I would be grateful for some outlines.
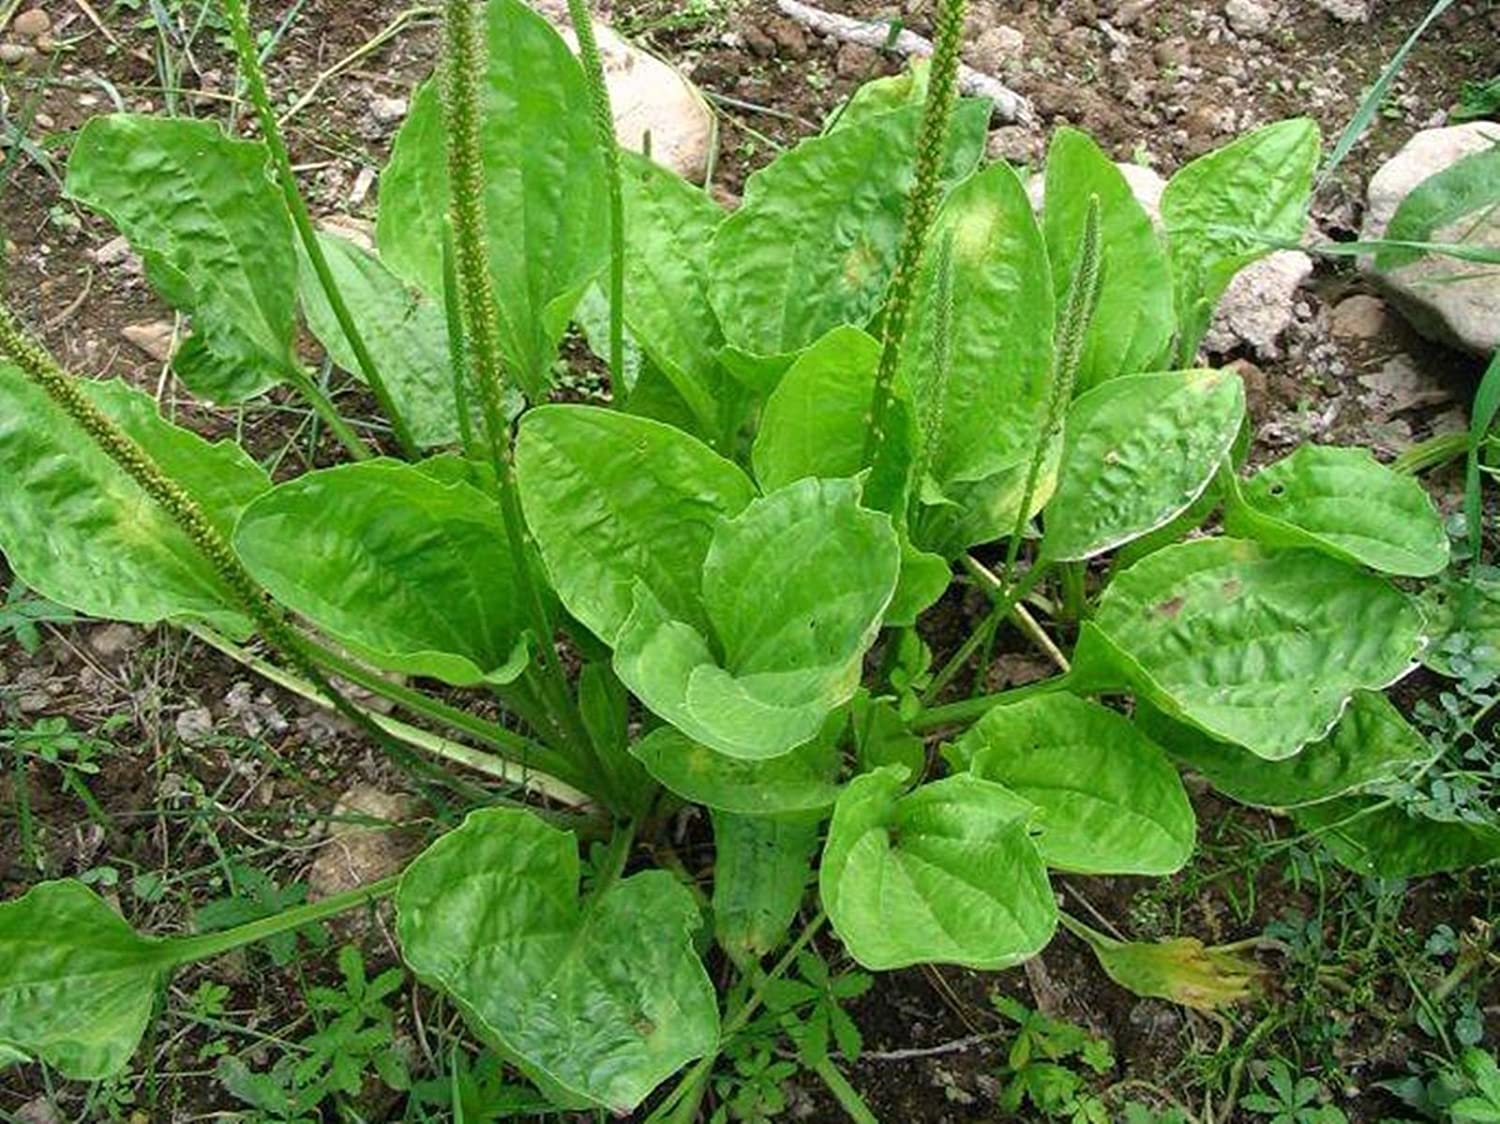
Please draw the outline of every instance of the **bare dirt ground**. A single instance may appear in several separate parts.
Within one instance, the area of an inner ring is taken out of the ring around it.
[[[1281,1059],[1351,1120],[1416,1119],[1379,1085],[1451,1054],[1456,1036],[1494,1041],[1500,1010],[1494,966],[1463,967],[1496,912],[1494,877],[1478,873],[1399,886],[1366,883],[1334,867],[1279,817],[1230,808],[1197,792],[1203,854],[1175,879],[1060,879],[1072,906],[1141,939],[1185,933],[1220,943],[1270,932],[1261,997],[1213,1017],[1127,994],[1107,981],[1081,943],[1062,935],[1029,970],[989,976],[945,968],[891,974],[850,1005],[867,1055],[843,1068],[885,1122],[1043,1119],[1035,1108],[1001,1109],[1015,1035],[990,1002],[997,991],[1088,1029],[1113,1045],[1114,1063],[1087,1086],[1109,1095],[1106,1119],[1121,1119],[1126,1098],[1160,1109],[1179,1101],[1198,1121],[1264,1119],[1233,1105]],[[393,798],[403,781],[344,728],[184,633],[63,620],[20,629],[0,623],[0,897],[11,898],[42,877],[87,876],[145,930],[181,931],[211,902],[239,902],[240,915],[347,875],[350,824],[407,830],[370,832],[356,846],[409,852],[432,827],[427,809]],[[278,399],[227,412],[194,404],[143,344],[172,333],[172,318],[105,223],[68,202],[61,191],[70,134],[92,115],[113,109],[188,114],[248,126],[216,21],[196,0],[47,0],[52,50],[0,70],[5,294],[63,362],[82,374],[122,376],[156,394],[167,412],[210,435],[234,434],[282,474],[328,460],[334,451],[305,412]],[[1261,32],[1236,35],[1217,0],[973,1],[969,60],[1034,100],[1040,127],[998,131],[993,152],[1019,162],[1039,162],[1049,130],[1066,122],[1088,129],[1113,156],[1170,171],[1247,128],[1296,113],[1314,116],[1331,138],[1427,6],[1419,0],[1373,0],[1368,22],[1344,23],[1312,0],[1285,0]],[[1213,358],[1239,364],[1249,386],[1260,456],[1308,439],[1370,443],[1386,456],[1462,423],[1479,364],[1419,339],[1392,314],[1346,331],[1331,312],[1364,285],[1349,266],[1321,260],[1272,355],[1235,347]],[[161,996],[160,1015],[130,1077],[93,1090],[47,1082],[34,1067],[0,1073],[0,1116],[20,1120],[187,1120],[246,1110],[221,1081],[218,1059],[231,1053],[264,1072],[325,1022],[308,989],[337,978],[329,955],[278,965],[255,952],[186,972]],[[374,218],[380,168],[412,87],[433,65],[434,24],[393,0],[310,0],[259,6],[258,26],[288,21],[269,58],[270,82],[292,117],[293,152],[316,212]],[[751,171],[812,130],[863,80],[900,69],[899,59],[815,37],[762,0],[618,0],[608,19],[692,76],[719,110],[718,192],[732,201]],[[1418,47],[1371,128],[1314,210],[1320,238],[1347,240],[1358,230],[1365,178],[1416,129],[1441,122],[1462,81],[1500,73],[1500,3],[1455,3]],[[473,1049],[452,1009],[409,986],[391,999],[391,1040],[416,1077],[446,1084],[450,1051]],[[330,1099],[312,1118],[442,1120],[452,1111],[367,1081],[363,1091]],[[840,0],[828,8],[929,32],[930,5]],[[397,961],[380,916],[322,937],[358,943],[373,971]],[[839,1120],[842,1114],[815,1082],[795,1081],[781,1119]],[[952,642],[976,608],[957,597],[942,612],[935,643]],[[1440,504],[1453,511],[1461,482],[1448,470],[1428,480]],[[707,868],[709,849],[692,834],[681,854],[690,871]]]

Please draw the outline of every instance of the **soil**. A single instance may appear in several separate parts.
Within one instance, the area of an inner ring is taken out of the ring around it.
[[[1482,875],[1425,879],[1396,894],[1317,864],[1314,883],[1288,821],[1226,805],[1196,790],[1204,853],[1172,880],[1058,878],[1069,908],[1141,938],[1194,934],[1209,943],[1242,940],[1290,918],[1315,918],[1340,958],[1309,965],[1299,945],[1262,950],[1263,996],[1217,1017],[1130,995],[1109,981],[1081,942],[1062,934],[1028,970],[986,975],[948,968],[890,973],[850,1007],[867,1053],[843,1069],[884,1122],[1041,1119],[1031,1108],[1008,1116],[998,1105],[1011,1037],[989,999],[997,990],[1108,1039],[1118,1063],[1094,1088],[1131,1083],[1130,1096],[1159,1108],[1177,1098],[1205,1119],[1254,1119],[1242,1110],[1213,1116],[1263,1072],[1265,1057],[1286,1055],[1355,1121],[1376,1121],[1401,1110],[1377,1084],[1437,1047],[1410,1012],[1437,969],[1419,951],[1438,923],[1478,934],[1494,914],[1494,880]],[[204,903],[245,888],[247,863],[286,886],[306,880],[338,795],[357,784],[399,792],[403,779],[348,729],[178,630],[67,622],[41,625],[35,651],[0,631],[0,752],[45,717],[99,740],[99,772],[80,776],[11,751],[0,779],[0,898],[13,898],[42,877],[89,875],[145,930],[181,931]],[[172,319],[129,256],[102,254],[115,232],[61,193],[69,133],[110,107],[217,117],[254,132],[233,95],[233,69],[211,20],[193,36],[198,4],[164,4],[173,28],[158,32],[145,3],[47,2],[56,50],[0,74],[0,128],[19,127],[33,145],[2,166],[5,296],[67,366],[81,374],[120,376],[153,393],[174,418],[212,437],[235,435],[282,476],[338,457],[328,438],[286,397],[235,410],[194,402],[123,330]],[[992,153],[1036,165],[1052,127],[1084,127],[1115,157],[1170,171],[1249,127],[1305,113],[1333,137],[1428,5],[1422,0],[1374,0],[1368,23],[1344,24],[1313,0],[1282,0],[1262,34],[1236,35],[1217,0],[972,0],[967,58],[1033,100],[1038,126],[996,128]],[[1258,458],[1272,457],[1305,439],[1369,444],[1386,456],[1462,424],[1480,364],[1420,340],[1393,315],[1361,339],[1334,335],[1329,311],[1365,285],[1338,259],[1321,259],[1273,356],[1234,349],[1210,358],[1238,364],[1250,390]],[[715,192],[732,204],[753,171],[815,128],[862,81],[901,69],[890,54],[820,39],[761,0],[615,0],[610,21],[690,74],[720,112]],[[436,57],[436,28],[397,0],[310,0],[257,6],[258,21],[289,20],[269,59],[270,83],[287,105],[318,82],[318,92],[291,119],[293,152],[315,213],[373,219],[378,173],[399,118],[376,105],[408,95]],[[184,974],[168,994],[143,1069],[105,1094],[60,1086],[52,1101],[75,1119],[186,1120],[239,1109],[200,1052],[217,1034],[181,1015],[202,980],[229,984],[229,1015],[273,1033],[306,1024],[305,979],[243,958]],[[1440,123],[1461,82],[1500,73],[1500,3],[1455,2],[1416,48],[1368,132],[1316,203],[1317,238],[1348,241],[1358,229],[1364,180],[1418,128]],[[0,1112],[40,1121],[49,1097],[34,1067],[0,1073]],[[829,0],[829,9],[930,34],[932,4]],[[978,600],[954,594],[933,616],[939,657],[974,625]],[[819,1082],[795,1082],[787,1119],[840,1120],[843,1115]],[[985,680],[991,689],[1036,673],[1025,653],[1001,651]],[[373,965],[393,962],[393,945],[377,923],[335,935],[360,941]],[[397,1024],[403,1041],[426,1045],[419,997],[402,993]],[[1421,393],[1392,399],[1364,382],[1392,368],[1412,372]],[[1489,971],[1473,998],[1492,1043],[1500,994]],[[1461,482],[1451,470],[1429,478],[1440,505],[1455,510]],[[363,1104],[364,1119],[419,1119],[397,1101]],[[322,76],[399,19],[399,31],[334,76]],[[681,851],[695,873],[710,861],[699,824]],[[368,417],[361,392],[334,379],[341,403]],[[314,983],[331,970],[308,960]]]

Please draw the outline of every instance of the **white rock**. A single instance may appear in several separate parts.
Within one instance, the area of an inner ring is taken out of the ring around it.
[[[610,96],[616,135],[621,145],[634,152],[644,152],[648,136],[652,159],[692,181],[701,181],[707,170],[709,154],[714,141],[713,114],[705,99],[685,76],[665,62],[631,44],[607,26],[596,22],[594,26]],[[576,52],[576,40],[571,29],[562,29],[563,36]]]
[[[390,97],[382,95],[374,95],[370,101],[370,111],[375,120],[383,124],[390,125],[400,122],[407,116],[409,105],[407,98],[401,97]]]
[[[195,707],[179,713],[175,720],[175,730],[179,739],[188,746],[196,746],[205,742],[213,734],[214,722],[212,713],[205,707]]]
[[[1345,23],[1367,23],[1370,17],[1370,0],[1314,0],[1317,6],[1339,21]]]
[[[1021,57],[1024,46],[1024,37],[1021,32],[1011,26],[1003,24],[985,29],[965,53],[970,64],[981,71],[992,74],[999,74],[1007,64]]]
[[[1167,181],[1150,167],[1131,162],[1119,162],[1116,166],[1125,178],[1134,196],[1154,222],[1160,226],[1160,202]]]
[[[1500,347],[1500,270],[1437,255],[1430,255],[1387,271],[1376,270],[1374,256],[1361,259],[1360,266],[1417,330],[1431,338],[1486,355]],[[1401,201],[1419,184],[1467,156],[1486,150],[1500,140],[1500,123],[1476,122],[1419,132],[1370,178],[1362,240],[1382,238]],[[1431,233],[1432,242],[1457,242],[1500,249],[1500,212],[1492,209],[1487,216],[1472,213]]]
[[[131,252],[129,242],[123,235],[118,235],[90,253],[96,264],[107,267],[124,262],[129,256]]]
[[[312,865],[307,878],[309,897],[316,900],[349,890],[398,872],[420,844],[420,838],[398,828],[401,823],[416,819],[421,813],[421,804],[408,795],[387,793],[369,784],[361,783],[353,786],[340,797],[333,809],[334,819],[361,816],[389,823],[389,827],[338,822]]]
[[[34,48],[26,45],[10,42],[0,43],[0,63],[9,66],[14,66],[24,62],[35,54]]]
[[[124,326],[121,330],[121,335],[129,342],[153,359],[159,362],[166,362],[172,357],[174,342],[174,323],[163,320]]]
[[[1261,35],[1270,29],[1272,21],[1271,12],[1256,0],[1227,0],[1224,10],[1226,18],[1232,30],[1239,35],[1253,37]]]
[[[1260,358],[1272,359],[1280,356],[1278,340],[1294,318],[1296,292],[1313,271],[1312,258],[1300,251],[1283,250],[1275,252],[1247,266],[1234,277],[1220,301],[1211,325],[1204,339],[1204,347],[1211,352],[1228,352],[1243,342]]]

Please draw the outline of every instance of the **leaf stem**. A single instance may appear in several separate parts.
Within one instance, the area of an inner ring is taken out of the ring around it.
[[[353,460],[362,461],[370,459],[373,454],[370,449],[338,411],[331,400],[304,370],[294,362],[289,362],[282,372],[282,376],[309,404],[343,446]]]
[[[308,903],[219,932],[170,939],[165,943],[163,951],[170,964],[176,966],[214,957],[237,948],[286,932],[294,930],[365,905],[395,893],[402,875],[397,874],[319,901]]]
[[[746,1001],[737,1008],[722,1025],[719,1038],[720,1048],[698,1060],[681,1078],[668,1096],[647,1119],[646,1124],[657,1124],[676,1119],[672,1112],[679,1102],[706,1078],[719,1057],[724,1044],[741,1031],[764,1001],[765,994],[770,985],[786,973],[802,950],[809,944],[827,921],[826,912],[820,909],[769,972],[758,979]]]
[[[998,589],[991,593],[994,603],[989,613],[936,675],[923,697],[924,704],[932,702],[947,684],[958,674],[977,650],[990,639],[999,624],[1011,611],[1045,576],[1049,568],[1045,563],[1032,567],[1021,580],[1012,587],[1002,592]]]
[[[313,227],[307,206],[300,193],[285,142],[268,92],[248,21],[244,0],[222,0],[240,69],[250,98],[258,114],[264,139],[271,152],[279,184],[299,236],[328,302],[383,413],[391,423],[393,433],[407,459],[414,460],[420,456],[420,451],[349,311]]]
[[[859,1124],[880,1124],[878,1119],[858,1092],[825,1053],[812,1067],[814,1073],[820,1078],[850,1119]]]
[[[956,98],[966,0],[939,0],[928,89],[917,138],[914,184],[907,203],[897,260],[884,303],[882,349],[868,415],[863,460],[866,465],[872,464],[885,444],[887,417],[916,280],[928,236],[942,193],[943,151]]]
[[[603,786],[610,805],[618,803],[610,788],[611,775],[599,760],[567,685],[568,680],[557,653],[555,633],[531,560],[515,474],[510,429],[502,414],[502,395],[505,373],[496,332],[494,288],[490,273],[482,207],[484,187],[481,157],[478,80],[484,68],[473,0],[445,0],[444,111],[447,137],[456,269],[474,377],[479,390],[512,563],[545,669],[540,686],[553,723],[584,769]]]
[[[1069,673],[993,694],[977,696],[948,705],[923,709],[907,724],[913,733],[949,726],[963,725],[976,720],[995,707],[1019,702],[1032,697],[1060,692],[1072,687],[1073,673]]]
[[[609,311],[609,340],[611,376],[618,388],[624,388],[624,324],[625,238],[623,197],[618,143],[615,132],[610,97],[587,0],[568,0],[568,12],[578,43],[580,60],[589,92],[593,121],[604,161],[608,194],[611,237],[611,253]]]

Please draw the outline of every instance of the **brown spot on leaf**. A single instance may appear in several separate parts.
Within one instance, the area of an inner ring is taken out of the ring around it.
[[[1177,616],[1185,603],[1185,597],[1177,596],[1159,603],[1154,607],[1157,613],[1170,619]]]
[[[1230,599],[1236,597],[1242,588],[1242,584],[1237,578],[1229,578],[1222,583],[1221,590],[1224,597]]]

